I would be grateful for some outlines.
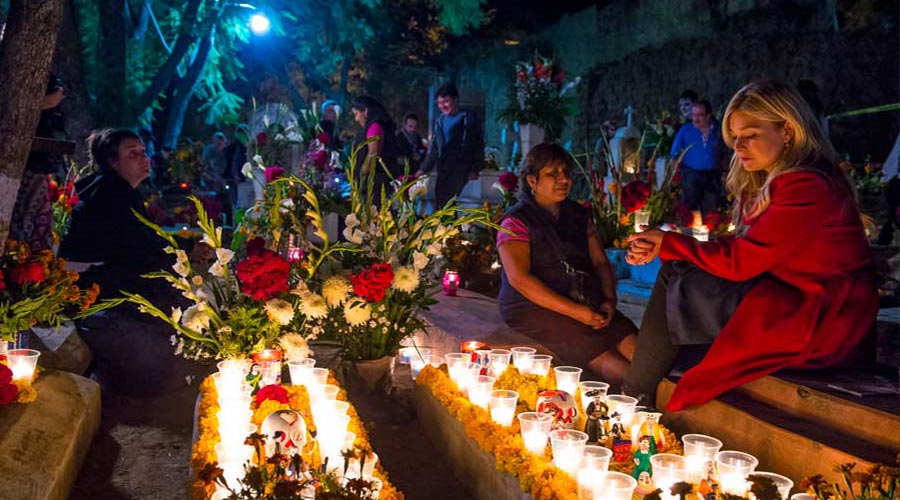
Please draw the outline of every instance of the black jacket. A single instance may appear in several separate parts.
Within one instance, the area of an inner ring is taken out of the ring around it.
[[[454,135],[449,144],[445,144],[441,117],[435,120],[431,142],[420,170],[425,173],[429,172],[436,167],[439,176],[467,179],[470,173],[479,172],[483,169],[483,157],[484,145],[483,128],[471,111],[459,111],[464,114],[462,125]]]

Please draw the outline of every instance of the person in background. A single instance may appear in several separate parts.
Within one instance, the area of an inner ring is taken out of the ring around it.
[[[716,211],[722,196],[721,165],[725,157],[722,143],[720,127],[713,118],[711,104],[704,100],[698,100],[692,107],[692,121],[681,127],[675,137],[670,152],[670,157],[674,159],[683,156],[679,165],[682,179],[682,200],[693,215],[693,227],[703,224],[703,214]]]
[[[415,173],[418,169],[426,153],[424,142],[417,129],[418,125],[418,118],[414,113],[409,113],[404,117],[403,126],[398,134],[399,158],[402,167],[405,168],[405,163],[409,162],[409,171]]]
[[[382,187],[388,188],[390,180],[399,176],[402,171],[398,169],[396,126],[384,107],[376,100],[370,96],[363,95],[355,99],[351,107],[355,122],[361,127],[354,142],[354,151],[369,139],[374,139],[359,150],[357,154],[354,174],[358,182],[367,183],[370,175],[374,178],[373,191],[373,204],[380,206],[380,199]],[[387,190],[385,195],[390,196],[391,192]]]
[[[417,173],[418,177],[434,170],[438,171],[435,186],[435,195],[436,207],[441,208],[453,197],[458,196],[468,181],[477,179],[483,167],[484,140],[483,133],[483,126],[472,112],[461,110],[459,104],[459,93],[454,83],[446,83],[436,91],[436,102],[441,114],[435,121],[431,140],[424,162]]]
[[[329,136],[329,140],[326,148],[333,151],[342,149],[343,145],[337,135],[337,123],[341,112],[341,108],[335,100],[325,100],[321,106],[321,117],[319,125],[323,132]]]
[[[738,232],[705,243],[678,233],[652,229],[630,236],[626,259],[630,264],[643,265],[658,257],[664,262],[649,300],[622,391],[654,405],[657,386],[677,361],[684,363],[683,349],[693,346],[703,350],[701,361],[683,374],[666,407],[670,412],[706,402],[729,390],[782,369],[824,369],[840,363],[869,332],[878,309],[874,261],[852,186],[838,165],[838,157],[809,106],[796,90],[782,83],[769,81],[748,84],[733,96],[723,118],[723,140],[734,149],[726,184],[733,197],[733,216]]]
[[[690,122],[692,119],[692,108],[695,102],[699,100],[699,96],[694,90],[686,89],[679,95],[678,102],[678,108],[682,124]]]
[[[549,348],[558,358],[558,364],[567,364],[591,370],[611,384],[621,384],[628,366],[634,343],[633,334],[638,330],[631,321],[616,310],[617,300],[615,275],[599,240],[587,209],[567,198],[572,186],[573,159],[565,149],[555,143],[543,143],[534,147],[526,156],[519,202],[506,212],[501,224],[510,233],[498,232],[497,243],[502,264],[501,287],[498,299],[501,315],[510,327]]]

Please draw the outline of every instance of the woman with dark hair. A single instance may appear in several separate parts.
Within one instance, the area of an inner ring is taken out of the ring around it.
[[[621,383],[633,348],[633,334],[637,329],[632,322],[615,310],[617,300],[614,273],[591,222],[588,210],[567,198],[572,185],[573,160],[567,151],[557,144],[545,143],[536,146],[527,154],[521,178],[523,187],[519,202],[506,213],[501,223],[511,234],[499,233],[497,242],[503,269],[499,302],[501,315],[509,326],[539,342],[557,354],[558,363],[589,368],[611,384]]]
[[[664,263],[648,303],[631,366],[622,391],[654,403],[657,385],[673,366],[683,346],[709,346],[700,363],[684,373],[666,407],[672,411],[705,402],[733,388],[781,369],[813,369],[833,366],[846,357],[871,328],[878,306],[873,259],[851,185],[838,167],[837,156],[809,105],[789,86],[772,81],[748,84],[731,99],[722,122],[723,141],[734,151],[726,184],[734,199],[733,214],[738,234],[702,243],[687,236],[653,229],[631,236],[627,259],[631,264],[644,264],[659,256]]]
[[[118,295],[118,291],[123,288],[132,290],[144,280],[139,279],[140,274],[159,270],[171,264],[170,259],[163,251],[164,241],[138,220],[132,211],[146,215],[142,196],[136,187],[149,176],[150,166],[144,144],[137,134],[127,129],[106,129],[93,132],[88,139],[90,157],[94,173],[76,183],[75,188],[80,201],[72,211],[70,226],[60,245],[60,256],[72,262],[93,264],[92,269],[85,274],[99,274],[95,279],[101,286],[101,293],[106,296]]]
[[[362,128],[355,139],[354,150],[368,139],[377,138],[361,149],[357,155],[354,175],[358,181],[367,182],[371,174],[374,178],[373,202],[378,204],[380,197],[381,186],[387,186],[391,179],[397,177],[400,173],[397,162],[396,129],[393,121],[384,107],[376,100],[369,96],[364,95],[355,99],[351,106],[355,121]]]

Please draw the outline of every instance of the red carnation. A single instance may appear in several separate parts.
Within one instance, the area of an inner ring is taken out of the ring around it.
[[[499,177],[498,182],[503,189],[508,192],[514,192],[518,187],[518,176],[511,172],[505,172]]]
[[[257,134],[256,138],[258,146],[262,147],[266,145],[267,141],[267,134],[265,132],[261,132]]]
[[[621,198],[622,204],[627,213],[632,213],[643,208],[647,203],[649,197],[652,192],[652,189],[649,183],[639,180],[635,180],[625,185],[622,191]]]
[[[384,299],[387,290],[394,278],[394,273],[390,264],[386,263],[376,263],[367,269],[356,275],[351,276],[351,282],[353,286],[354,293],[368,302],[378,302]]]
[[[241,291],[257,300],[267,300],[282,292],[287,292],[289,289],[288,280],[290,268],[290,264],[279,255],[269,250],[262,250],[257,253],[249,256],[238,264],[236,271]]]
[[[316,138],[322,145],[327,146],[331,141],[331,137],[328,133],[322,132],[318,134],[317,134]]]
[[[265,240],[260,237],[255,237],[248,241],[247,246],[247,252],[248,256],[253,255],[258,255],[262,253],[265,249]]]
[[[280,385],[276,384],[272,384],[263,387],[255,394],[255,402],[257,407],[267,400],[273,400],[286,405],[289,401],[289,396],[287,391]]]
[[[5,364],[0,364],[0,386],[4,386],[12,382],[12,372]]]
[[[27,262],[13,267],[8,271],[11,282],[19,286],[23,286],[27,283],[32,283],[37,284],[43,282],[45,278],[43,266],[40,262]]]
[[[313,165],[321,170],[325,168],[328,164],[330,158],[328,153],[324,150],[320,149],[312,155],[312,161]]]
[[[277,166],[270,166],[265,169],[264,176],[267,183],[274,181],[285,176],[285,172],[284,168]]]
[[[9,385],[0,386],[0,405],[3,405],[11,403],[15,401],[19,391],[16,385],[12,384],[7,384]]]
[[[371,266],[374,281],[379,285],[386,287],[390,286],[394,277],[394,273],[391,265],[387,263],[376,263]]]

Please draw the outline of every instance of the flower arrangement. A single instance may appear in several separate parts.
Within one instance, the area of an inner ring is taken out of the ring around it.
[[[65,261],[59,259],[49,250],[31,251],[28,246],[18,241],[8,240],[4,254],[0,258],[0,341],[12,341],[17,332],[36,326],[58,327],[64,321],[82,317],[96,300],[99,293],[99,285],[93,284],[90,288],[83,290],[76,285],[79,274],[65,269]]]
[[[198,436],[192,451],[191,465],[194,475],[191,490],[191,499],[209,499],[214,493],[222,470],[217,468],[215,446],[219,442],[217,414],[219,409],[215,383],[209,376],[200,386],[200,399],[197,424]],[[315,427],[306,389],[301,386],[276,386],[262,387],[251,407],[253,424],[260,426],[265,418],[275,411],[291,409],[300,413],[307,425],[307,432],[314,431]],[[237,490],[230,498],[301,498],[295,494],[308,485],[305,481],[289,480],[283,470],[285,457],[278,457],[270,463],[259,458],[247,468],[245,482],[259,487],[258,491],[266,492],[261,496],[242,496]],[[348,492],[329,475],[322,472],[322,461],[314,440],[309,438],[298,459],[303,464],[295,464],[295,470],[308,469],[312,474],[317,494],[331,493],[337,496],[325,496],[329,498],[369,498],[358,494],[367,485],[357,483],[346,485],[350,492],[356,490],[357,496],[347,496]],[[347,412],[351,419],[347,429],[355,434],[354,453],[367,454],[372,451],[365,428],[352,404]],[[376,464],[374,476],[382,482],[379,499],[400,500],[405,497],[392,485],[380,464]],[[257,434],[248,437],[248,444],[253,444],[258,450],[265,437]],[[336,396],[338,400],[347,401],[346,392],[341,388]],[[330,375],[327,383],[337,385],[335,379]],[[286,492],[285,496],[275,496],[275,491]]]
[[[834,468],[834,471],[840,473],[843,479],[843,487],[837,483],[829,483],[820,475],[806,478],[800,483],[800,488],[812,494],[819,500],[896,500],[900,495],[900,454],[898,454],[896,463],[892,466],[880,464],[873,465],[867,471],[860,471],[856,470],[857,463],[842,464]]]
[[[664,110],[658,114],[654,121],[648,123],[647,129],[648,133],[648,144],[658,149],[664,155],[668,155],[674,140],[676,133],[677,123],[675,119],[668,110]]]
[[[567,85],[565,73],[553,58],[544,57],[537,53],[530,59],[515,63],[515,79],[509,101],[510,105],[500,113],[499,118],[502,123],[534,124],[544,129],[549,137],[558,137],[565,125],[565,119],[574,113],[574,101],[566,96],[567,92],[579,82],[580,78]]]

